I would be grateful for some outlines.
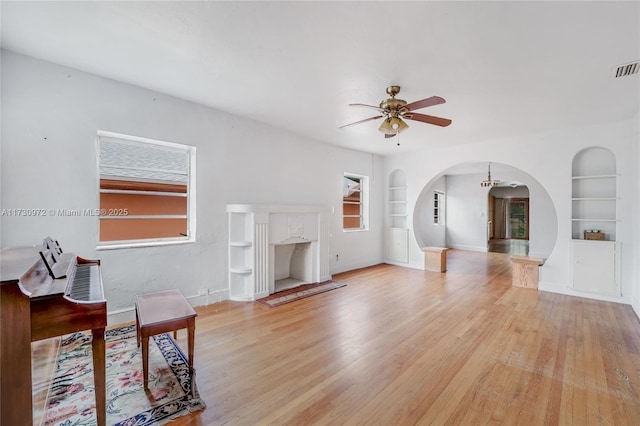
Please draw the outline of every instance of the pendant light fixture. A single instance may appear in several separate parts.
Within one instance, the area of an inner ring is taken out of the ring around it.
[[[500,180],[496,180],[491,178],[490,164],[491,164],[489,161],[488,168],[488,175],[487,179],[482,181],[480,185],[484,188],[489,187],[493,187],[497,186],[500,182]]]

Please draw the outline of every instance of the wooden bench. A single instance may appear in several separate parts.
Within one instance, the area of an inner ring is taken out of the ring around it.
[[[142,342],[142,353],[144,384],[144,389],[148,389],[148,344],[150,336],[173,331],[175,340],[177,329],[188,328],[188,352],[189,372],[193,372],[195,321],[197,314],[180,291],[176,289],[145,294],[136,296],[136,313],[137,343],[139,347]]]
[[[425,254],[425,263],[424,269],[429,271],[440,272],[445,272],[447,268],[446,253],[449,248],[435,247],[425,247],[421,249]]]
[[[539,266],[544,265],[544,259],[525,256],[511,256],[512,268],[512,285],[525,288],[538,289],[539,273]]]

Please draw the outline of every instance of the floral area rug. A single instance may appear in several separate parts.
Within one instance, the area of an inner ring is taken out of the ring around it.
[[[163,425],[175,418],[204,408],[205,404],[198,394],[195,382],[189,374],[187,359],[170,335],[164,334],[154,336],[149,342],[149,391],[145,392],[143,382],[141,348],[137,348],[135,325],[105,331],[106,365],[107,424],[127,426],[152,425]],[[91,334],[76,333],[62,337],[56,369],[51,385],[48,402],[42,424],[49,426],[80,426],[96,424],[91,342]],[[34,413],[37,419],[40,413]]]
[[[346,284],[344,284],[332,281],[326,281],[326,282],[315,284],[307,284],[288,290],[278,292],[264,298],[255,301],[269,307],[275,307],[298,300],[335,289],[346,286]]]

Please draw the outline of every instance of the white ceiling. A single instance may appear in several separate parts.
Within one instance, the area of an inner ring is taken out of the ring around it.
[[[614,80],[612,70],[615,66],[640,59],[640,2],[517,2],[212,2],[13,2],[1,1],[1,41],[4,48],[190,100],[326,142],[384,155],[510,137],[553,129],[629,119],[639,111],[639,74]],[[377,131],[378,121],[339,130],[341,125],[376,115],[364,108],[348,107],[349,103],[377,104],[386,97],[385,88],[393,83],[403,87],[399,97],[410,102],[438,94],[448,102],[418,112],[453,119],[453,124],[446,128],[415,122],[401,136],[400,147]]]

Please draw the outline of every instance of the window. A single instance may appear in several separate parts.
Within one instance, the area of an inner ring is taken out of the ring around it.
[[[195,241],[195,147],[99,131],[98,135],[99,155],[99,248],[142,246]]]
[[[433,223],[439,225],[444,224],[445,194],[439,191],[434,191],[433,206]]]
[[[343,230],[364,230],[368,229],[368,177],[345,173],[343,179]]]

